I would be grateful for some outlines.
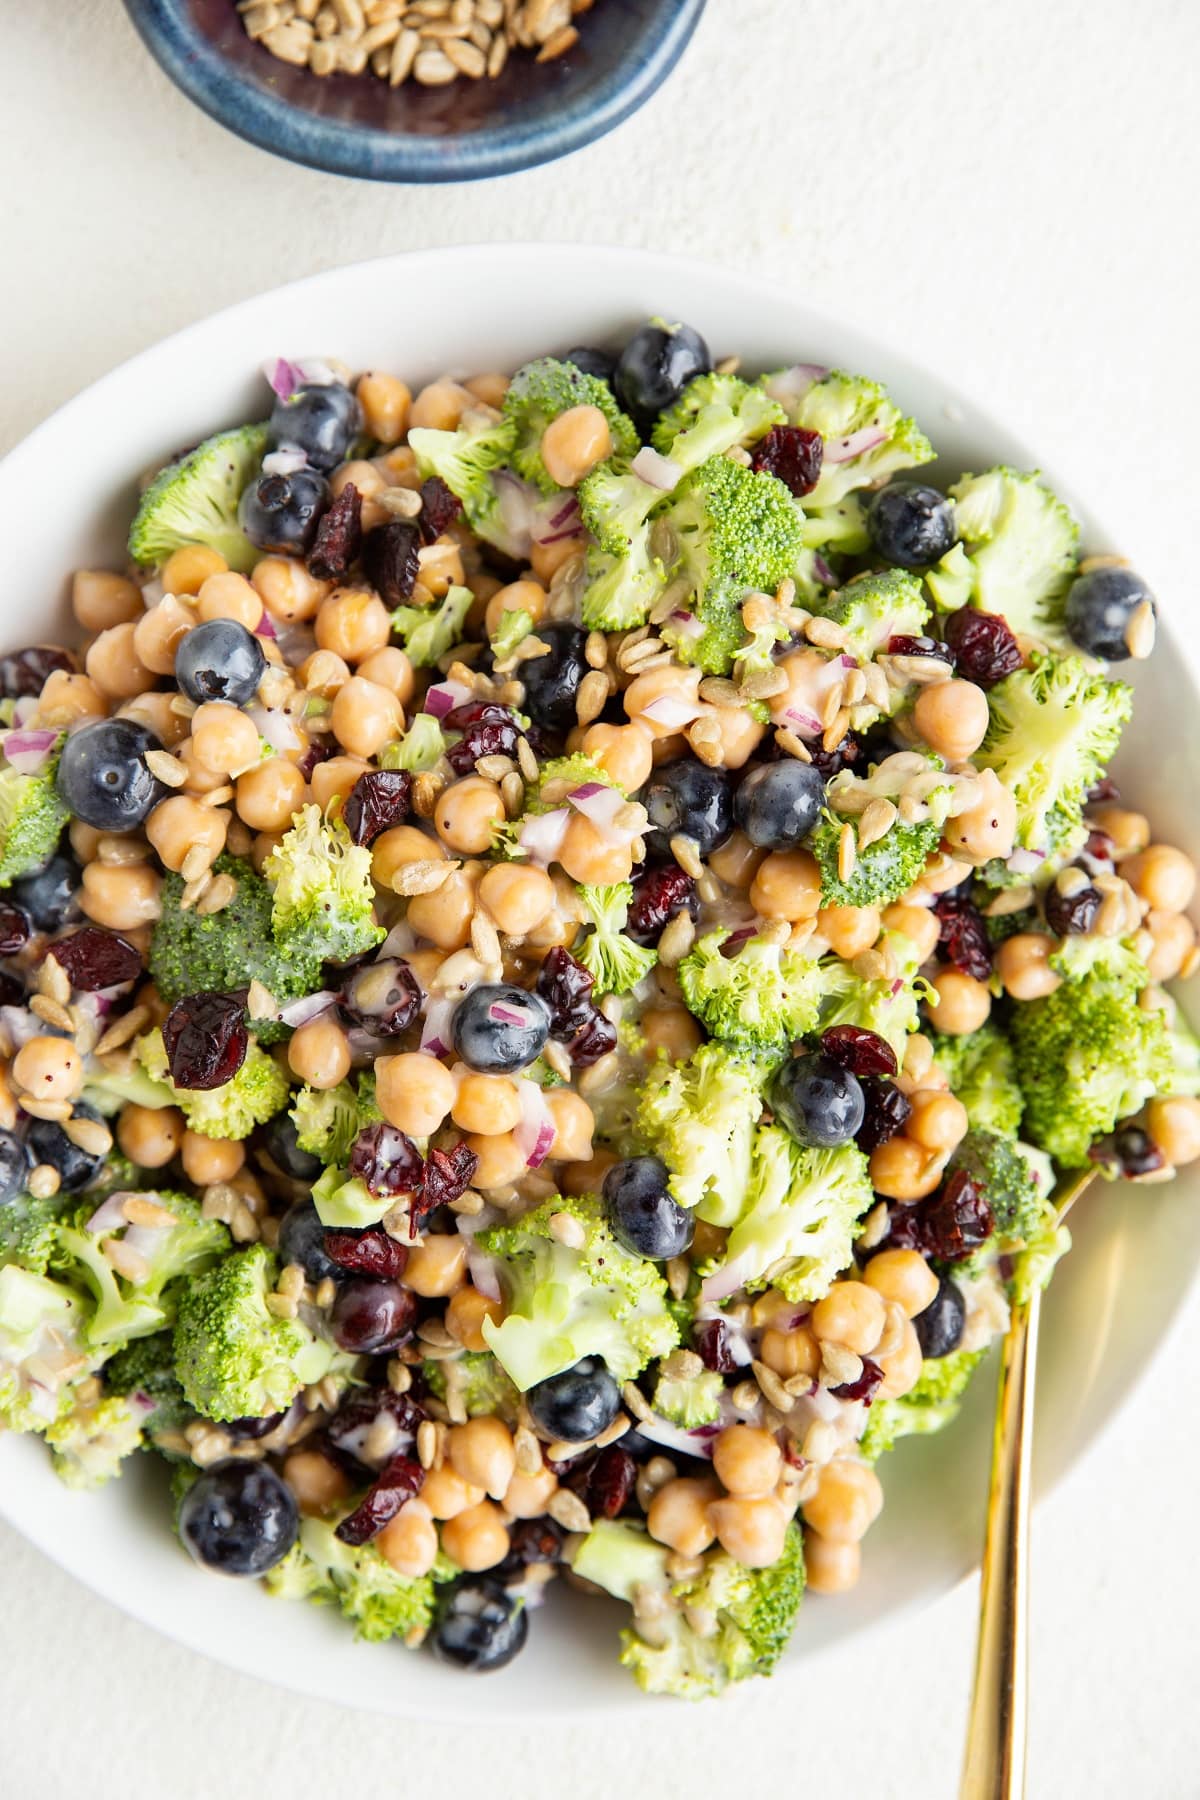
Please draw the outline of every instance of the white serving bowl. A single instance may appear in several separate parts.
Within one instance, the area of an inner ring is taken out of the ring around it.
[[[68,403],[0,464],[0,505],[22,528],[7,535],[3,646],[47,639],[67,626],[67,578],[76,565],[120,566],[139,473],[216,429],[265,413],[267,398],[258,365],[277,354],[334,354],[353,367],[391,368],[415,386],[441,373],[513,367],[532,355],[589,342],[613,342],[650,314],[691,321],[719,355],[737,352],[751,371],[805,359],[852,368],[882,379],[928,431],[944,459],[934,478],[1003,461],[1035,468],[1038,457],[965,397],[886,346],[724,270],[630,251],[529,245],[437,250],[326,272],[230,308],[146,351]],[[270,1601],[255,1585],[222,1580],[197,1570],[172,1537],[164,1483],[148,1458],[98,1495],[74,1495],[57,1481],[41,1443],[8,1435],[0,1441],[0,1513],[58,1564],[143,1622],[228,1665],[307,1693],[402,1716],[537,1719],[647,1705],[615,1663],[619,1608],[563,1590],[532,1620],[529,1647],[503,1674],[470,1682],[424,1655],[354,1643],[350,1629],[318,1608]],[[1191,1171],[1166,1189],[1101,1188],[1087,1198],[1075,1227],[1076,1248],[1056,1278],[1043,1327],[1036,1484],[1044,1492],[1068,1469],[1130,1393],[1188,1286],[1200,1252],[1198,1179]],[[957,1425],[936,1439],[905,1442],[884,1465],[887,1505],[866,1546],[862,1584],[850,1597],[806,1602],[796,1640],[776,1678],[783,1683],[824,1646],[949,1589],[976,1565],[982,1537],[992,1382],[982,1375]],[[1196,680],[1168,631],[1154,659],[1137,669],[1138,707],[1117,767],[1133,799],[1152,797],[1156,831],[1200,860],[1200,739]],[[1090,551],[1115,547],[1057,470],[1046,471],[1051,484],[1077,507]]]

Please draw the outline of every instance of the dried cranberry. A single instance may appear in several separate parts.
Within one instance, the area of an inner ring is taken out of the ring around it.
[[[991,946],[983,916],[970,900],[957,895],[943,894],[938,897],[933,908],[940,925],[939,941],[945,958],[961,971],[979,981],[986,982],[990,977],[992,965]]]
[[[405,1133],[388,1123],[378,1122],[366,1126],[355,1139],[350,1152],[349,1167],[351,1174],[362,1180],[371,1193],[383,1197],[419,1192],[423,1185],[425,1166],[420,1152]]]
[[[982,1245],[993,1234],[995,1221],[981,1185],[965,1169],[958,1169],[950,1175],[940,1191],[929,1199],[893,1212],[889,1242],[894,1247],[915,1248],[925,1255],[943,1262],[960,1261]]]
[[[449,710],[441,721],[444,727],[452,730],[463,731],[474,725],[482,724],[516,723],[516,717],[511,708],[494,701],[475,700],[463,702]]]
[[[870,1077],[860,1078],[865,1104],[864,1121],[854,1139],[858,1148],[868,1153],[889,1141],[900,1132],[911,1115],[912,1107],[907,1095],[891,1081]]]
[[[616,1048],[618,1038],[616,1028],[597,1008],[593,1008],[591,1013],[567,1044],[568,1054],[577,1067],[592,1066]]]
[[[310,778],[314,769],[318,764],[331,758],[334,752],[332,745],[318,740],[313,740],[298,760],[296,765],[307,782]]]
[[[360,553],[362,544],[362,498],[354,483],[348,482],[320,520],[314,544],[307,561],[309,573],[321,580],[343,581]]]
[[[1111,775],[1105,775],[1087,792],[1086,799],[1087,804],[1114,803],[1120,801],[1121,792],[1118,784]]]
[[[380,1416],[387,1415],[394,1422],[394,1432],[381,1453],[385,1456],[412,1449],[418,1428],[426,1416],[423,1408],[408,1394],[398,1394],[388,1387],[356,1387],[351,1390],[326,1428],[325,1438],[333,1450],[351,1469],[371,1465],[365,1461],[367,1439]]]
[[[8,699],[39,696],[46,679],[56,670],[74,671],[77,667],[76,659],[65,649],[55,646],[32,646],[0,657],[0,695]]]
[[[1043,895],[1043,909],[1046,922],[1056,936],[1079,935],[1086,934],[1092,927],[1101,905],[1101,895],[1095,887],[1088,885],[1066,895],[1054,884]]]
[[[191,1090],[210,1090],[229,1082],[243,1065],[249,1041],[243,996],[219,993],[202,993],[182,998],[171,1009],[161,1029],[172,1082],[178,1087]]]
[[[408,771],[373,770],[365,773],[357,779],[343,804],[343,819],[352,840],[358,846],[370,846],[383,831],[403,822],[408,817],[411,801],[412,777]]]
[[[861,741],[853,734],[848,734],[832,751],[826,751],[820,741],[815,741],[807,745],[812,765],[826,782],[846,767],[850,767],[858,761],[862,753]]]
[[[561,1558],[564,1533],[548,1517],[515,1521],[510,1529],[509,1551],[498,1571],[502,1579],[520,1576],[527,1567],[534,1564],[557,1563]]]
[[[986,689],[1023,666],[1023,659],[1015,637],[1004,618],[967,606],[948,616],[943,627],[947,640],[957,657],[957,671],[960,676]]]
[[[420,1491],[425,1472],[420,1462],[401,1451],[390,1458],[358,1507],[337,1526],[335,1533],[339,1540],[351,1546],[360,1546],[372,1540],[398,1512],[403,1505]]]
[[[478,758],[497,755],[514,756],[521,731],[514,721],[507,718],[502,721],[482,722],[470,725],[464,732],[462,738],[447,751],[447,759],[455,772],[460,775],[472,773]]]
[[[721,1319],[707,1319],[694,1322],[692,1329],[692,1345],[707,1369],[722,1373],[733,1373],[739,1366],[732,1354],[730,1333],[727,1323]]]
[[[426,1162],[423,1191],[413,1204],[412,1213],[413,1223],[418,1222],[439,1206],[449,1204],[460,1197],[470,1185],[479,1163],[479,1156],[461,1141],[448,1150],[434,1148],[429,1151]]]
[[[449,528],[461,511],[462,503],[439,477],[432,477],[423,482],[420,490],[422,505],[417,521],[417,527],[422,545],[430,545]]]
[[[848,1025],[829,1028],[821,1035],[821,1046],[826,1055],[857,1076],[893,1076],[897,1073],[898,1063],[895,1052],[888,1043],[872,1031]]]
[[[407,1263],[408,1250],[379,1227],[373,1227],[360,1232],[340,1231],[325,1231],[324,1252],[343,1269],[379,1280],[395,1280],[401,1276]]]
[[[815,489],[821,472],[824,448],[820,432],[800,427],[784,425],[772,427],[754,446],[751,452],[751,465],[754,470],[768,472],[783,482],[795,496],[801,497]]]
[[[555,946],[547,954],[541,966],[534,989],[548,1006],[551,1014],[550,1035],[558,1041],[569,1041],[588,1019],[593,1008],[591,997],[594,984],[594,976],[561,946]]]
[[[699,917],[699,901],[694,878],[677,865],[672,864],[646,870],[633,881],[633,898],[628,910],[626,929],[629,936],[642,945],[655,945],[666,925],[679,913],[686,910],[694,920]]]
[[[393,1037],[401,1035],[416,1021],[423,998],[421,987],[411,968],[401,960],[388,959],[382,962],[361,964],[347,979],[339,996],[339,1010],[352,1023],[376,1036]]]
[[[362,566],[367,579],[388,606],[395,607],[411,598],[419,567],[418,555],[420,540],[416,526],[405,521],[393,520],[368,532],[363,540],[362,553]]]
[[[135,980],[141,973],[144,965],[141,952],[125,938],[99,927],[86,926],[50,946],[50,953],[66,972],[74,989],[82,991],[95,991]]]
[[[0,901],[0,955],[7,956],[15,954],[22,949],[32,933],[32,923],[27,913],[20,907],[10,901]]]
[[[928,636],[893,635],[889,640],[888,651],[890,655],[931,658],[948,663],[953,669],[956,660],[955,655],[949,644]]]
[[[883,1369],[870,1358],[863,1356],[861,1373],[854,1381],[842,1383],[829,1390],[836,1398],[847,1401],[861,1401],[870,1406],[883,1380]]]
[[[637,1466],[633,1458],[622,1449],[618,1442],[602,1449],[587,1468],[581,1494],[592,1517],[617,1518],[625,1508],[636,1482]]]

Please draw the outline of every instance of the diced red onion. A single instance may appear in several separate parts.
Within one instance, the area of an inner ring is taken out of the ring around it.
[[[673,635],[678,638],[694,640],[703,635],[704,627],[702,621],[693,614],[683,609],[677,609],[671,613],[667,622]]]
[[[853,460],[887,441],[887,432],[880,426],[869,426],[842,438],[825,441],[823,461],[828,464],[838,464]]]
[[[1007,860],[1007,867],[1013,874],[1034,874],[1045,859],[1045,852],[1029,849],[1019,848],[1014,850]]]
[[[681,465],[660,453],[648,445],[641,448],[631,463],[632,473],[652,487],[664,491],[672,491],[683,478],[684,471]]]
[[[246,710],[246,714],[260,734],[276,752],[283,753],[300,747],[301,739],[291,716],[281,710],[257,706]]]
[[[276,396],[286,402],[297,387],[301,385],[303,379],[298,365],[283,358],[273,358],[262,364],[262,372]]]
[[[290,1001],[280,1008],[276,1016],[279,1022],[293,1028],[297,1028],[312,1021],[333,1006],[337,997],[333,991],[323,990]]]
[[[714,1441],[722,1427],[718,1424],[688,1430],[653,1414],[649,1419],[637,1419],[637,1430],[644,1437],[665,1447],[695,1458],[712,1459]]]
[[[764,384],[764,390],[769,397],[782,404],[801,398],[813,384],[828,377],[830,371],[827,367],[811,363],[797,363],[770,376]]]
[[[814,737],[821,734],[822,728],[820,719],[813,714],[801,711],[793,706],[785,710],[784,717],[796,730],[801,737]]]
[[[752,1275],[752,1268],[749,1258],[742,1256],[719,1267],[702,1282],[699,1292],[700,1301],[718,1301],[728,1298],[740,1288],[744,1281]]]
[[[492,472],[492,482],[497,494],[500,517],[505,537],[502,548],[515,558],[527,556],[533,544],[533,525],[537,516],[540,497],[535,489],[507,470],[502,469]]]
[[[120,1229],[128,1223],[123,1209],[125,1202],[130,1196],[130,1190],[122,1190],[109,1195],[88,1219],[85,1228],[90,1235]],[[147,1194],[144,1198],[153,1198]]]
[[[448,713],[471,698],[471,690],[461,683],[450,681],[433,684],[427,692],[421,709],[438,719],[444,718]]]
[[[433,1055],[439,1056],[447,1053],[452,1038],[451,1023],[456,1003],[452,999],[429,999],[426,1005],[421,1039],[419,1049]]]
[[[479,1246],[474,1236],[464,1234],[467,1268],[474,1287],[489,1300],[498,1302],[502,1300],[502,1293],[497,1271],[496,1260]]]
[[[529,1010],[523,1007],[493,1002],[488,1009],[488,1017],[496,1023],[525,1027],[530,1023],[531,1016]]]
[[[307,466],[307,456],[300,448],[292,446],[283,446],[268,453],[262,460],[262,472],[269,476],[287,476]]]
[[[321,386],[339,385],[339,376],[330,363],[324,358],[311,356],[298,359],[293,365],[298,372],[303,384]]]
[[[271,640],[276,640],[278,635],[268,612],[264,610],[254,630],[255,635]]]
[[[644,716],[672,731],[680,730],[703,713],[704,707],[698,702],[688,702],[670,694],[664,694],[651,701],[643,710]]]
[[[536,509],[531,518],[530,532],[533,543],[543,546],[585,535],[576,496],[572,494],[556,495]]]
[[[593,824],[606,843],[615,847],[632,841],[633,834],[615,825],[615,815],[627,804],[619,790],[603,784],[587,783],[568,794],[568,801]]]
[[[159,576],[152,576],[139,584],[142,599],[146,610],[152,610],[165,596],[165,586]]]
[[[526,820],[521,827],[518,836],[519,844],[532,861],[546,865],[559,853],[570,819],[570,813],[568,807],[562,807]]]
[[[815,553],[812,568],[817,580],[826,586],[832,587],[836,585],[836,578],[829,565],[819,553]]]
[[[3,733],[3,754],[10,767],[23,776],[37,773],[48,759],[59,734],[53,730],[18,727]]]
[[[377,956],[380,961],[391,957],[404,957],[415,948],[415,936],[411,927],[406,920],[400,920],[388,933],[379,948]]]
[[[523,1078],[518,1081],[518,1092],[521,1108],[521,1118],[514,1130],[514,1139],[519,1149],[525,1154],[527,1166],[536,1169],[547,1159],[554,1140],[555,1130],[553,1120],[542,1090],[535,1081]]]

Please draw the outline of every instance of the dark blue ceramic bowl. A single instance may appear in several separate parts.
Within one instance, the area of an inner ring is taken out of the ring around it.
[[[261,148],[311,167],[359,178],[420,183],[470,180],[517,171],[558,158],[595,140],[630,116],[653,94],[675,65],[692,35],[706,0],[601,0],[579,20],[580,40],[566,55],[539,65],[531,52],[514,51],[498,80],[460,80],[444,88],[423,88],[411,80],[395,90],[372,75],[319,77],[279,61],[245,35],[232,0],[124,0],[138,33],[169,77],[212,118]]]

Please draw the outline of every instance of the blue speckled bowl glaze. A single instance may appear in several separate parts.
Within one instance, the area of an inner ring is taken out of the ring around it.
[[[416,183],[471,180],[518,171],[558,158],[597,139],[631,115],[654,93],[683,54],[706,0],[601,0],[579,20],[580,40],[570,53],[540,65],[531,52],[514,51],[498,80],[460,80],[443,88],[423,88],[411,80],[395,90],[372,75],[319,77],[279,61],[245,35],[232,0],[124,0],[138,33],[169,77],[213,119],[261,148],[311,167],[359,178]]]

